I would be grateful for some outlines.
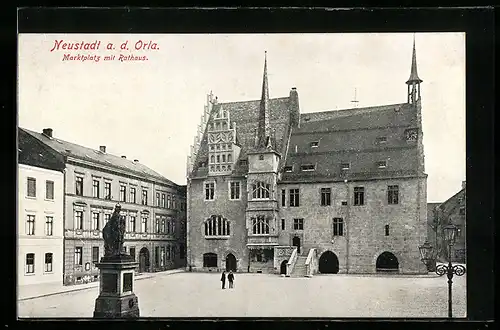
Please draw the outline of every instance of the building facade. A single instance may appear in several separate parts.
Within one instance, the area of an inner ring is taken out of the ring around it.
[[[261,100],[223,103],[209,94],[188,162],[187,176],[188,220],[188,264],[191,270],[216,271],[223,269],[250,272],[280,273],[289,275],[305,273],[371,273],[379,271],[406,273],[425,273],[426,269],[420,260],[418,246],[427,239],[426,179],[422,135],[420,80],[417,73],[416,53],[414,44],[410,78],[407,82],[407,99],[405,103],[316,113],[300,113],[298,91],[293,87],[287,97],[270,99],[265,59]]]
[[[428,206],[430,209],[428,219],[428,241],[434,248],[437,260],[444,262],[448,261],[448,256],[449,252],[444,237],[443,227],[449,224],[454,224],[457,228],[456,239],[451,251],[451,259],[453,262],[466,263],[466,182],[462,181],[462,189],[443,203],[434,203]]]
[[[26,131],[65,157],[66,168],[64,179],[64,284],[76,284],[99,280],[99,270],[95,265],[104,254],[104,242],[102,238],[102,230],[112,215],[114,207],[119,203],[122,208],[122,214],[126,219],[126,228],[124,249],[138,261],[137,273],[156,272],[185,266],[185,213],[186,205],[185,188],[174,183],[135,160],[129,160],[124,156],[120,157],[106,153],[106,148],[102,145],[98,151],[54,138],[51,129],[45,129],[43,133]]]
[[[62,283],[63,277],[63,191],[64,163],[63,159],[25,132],[18,131],[18,196],[17,251],[18,277],[17,281],[20,286],[33,284],[48,283]]]

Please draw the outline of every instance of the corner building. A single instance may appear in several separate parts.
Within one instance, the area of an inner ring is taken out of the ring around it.
[[[104,254],[104,243],[102,231],[113,212],[115,206],[119,203],[122,208],[122,215],[126,220],[126,228],[124,246],[125,252],[133,256],[138,263],[137,273],[154,272],[185,267],[186,258],[185,249],[185,212],[186,206],[185,187],[177,185],[136,160],[132,160],[107,153],[105,145],[96,150],[55,138],[52,129],[48,128],[39,133],[24,129],[23,131],[40,141],[63,157],[65,162],[64,179],[64,284],[80,284],[99,280],[99,270],[96,265]]]
[[[415,43],[405,103],[313,113],[300,113],[298,91],[293,87],[288,97],[270,99],[265,59],[261,100],[223,103],[209,94],[187,166],[188,268],[197,271],[219,271],[223,269],[245,272],[280,273],[289,276],[302,276],[317,273],[373,273],[378,272],[425,273],[426,269],[420,260],[418,246],[427,239],[426,176],[424,172],[424,156],[421,111],[420,79],[417,73]]]

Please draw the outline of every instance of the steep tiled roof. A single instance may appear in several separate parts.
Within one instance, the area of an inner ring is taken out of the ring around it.
[[[405,129],[418,127],[416,109],[406,104],[393,104],[384,106],[301,114],[301,120],[300,127],[292,130],[288,155],[286,162],[286,166],[293,166],[292,172],[283,172],[282,181],[341,180],[364,180],[368,179],[413,176],[417,175],[418,163],[418,157],[417,142],[407,142],[405,138]],[[301,165],[315,165],[315,171],[301,171]],[[341,163],[350,163],[350,169],[346,171],[341,169]],[[387,166],[382,169],[378,167],[378,161],[387,161]],[[380,136],[386,139],[384,143],[377,143]],[[317,147],[311,147],[311,142],[317,142]]]
[[[166,185],[177,186],[176,184],[141,163],[130,160],[79,145],[55,138],[50,138],[43,134],[22,128],[24,129],[21,129],[56,151],[62,155],[84,160],[130,172],[141,177],[153,179]]]
[[[212,113],[219,111],[220,107],[229,112],[231,123],[236,122],[236,140],[241,149],[240,155],[239,159],[246,159],[248,150],[253,147],[255,139],[255,131],[258,127],[258,122],[260,106],[260,100],[238,102],[220,103],[213,106]],[[276,143],[280,153],[283,152],[286,145],[286,134],[289,122],[289,97],[269,99],[270,117],[270,127],[275,130]],[[208,152],[207,135],[205,131],[194,167],[194,176],[206,176],[206,170],[205,168],[198,169],[200,161],[207,163],[208,159]],[[239,162],[236,162],[233,173],[238,174],[247,171],[239,166]]]
[[[65,164],[63,156],[59,154],[26,132],[21,129],[18,129],[18,163],[57,171],[63,171],[65,167]]]

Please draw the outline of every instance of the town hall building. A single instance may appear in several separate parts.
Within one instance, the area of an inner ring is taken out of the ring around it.
[[[426,266],[421,262],[418,248],[427,238],[427,206],[421,109],[421,95],[414,42],[410,78],[406,81],[407,93],[405,103],[301,114],[297,89],[292,87],[288,96],[270,99],[267,72],[267,57],[264,64],[261,100],[224,103],[209,94],[187,166],[187,265],[191,271],[232,271],[283,274],[287,276],[309,276],[315,273],[373,273],[377,272],[426,273]]]

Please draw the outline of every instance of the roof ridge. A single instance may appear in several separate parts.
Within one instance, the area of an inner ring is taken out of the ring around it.
[[[328,110],[315,112],[311,112],[301,113],[301,117],[303,116],[320,114],[345,113],[350,112],[350,111],[354,112],[362,110],[371,110],[375,111],[388,107],[393,107],[406,105],[408,103],[395,103],[397,104],[392,104],[373,106],[357,108],[351,108],[335,110]]]
[[[225,105],[241,103],[259,102],[260,102],[260,99],[257,99],[253,100],[240,101],[224,102],[220,102],[215,105],[221,105],[219,104]],[[277,100],[288,99],[289,97],[290,96],[287,96],[283,97],[269,98],[270,101]]]

